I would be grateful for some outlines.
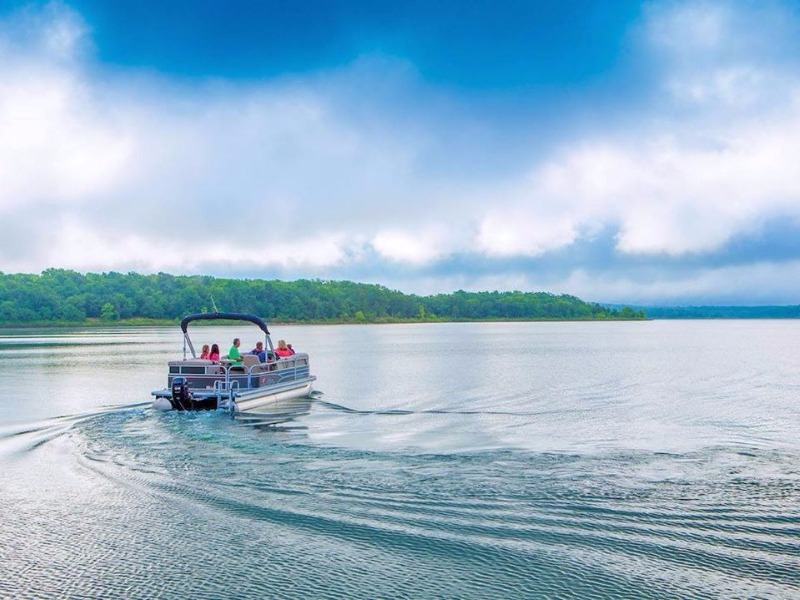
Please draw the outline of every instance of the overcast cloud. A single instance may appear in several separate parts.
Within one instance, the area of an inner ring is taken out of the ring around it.
[[[571,85],[471,88],[432,75],[410,55],[367,50],[338,63],[251,77],[191,74],[105,60],[94,24],[74,3],[21,4],[0,18],[0,271],[37,272],[52,266],[88,271],[199,273],[239,277],[353,279],[419,293],[490,289],[517,289],[575,294],[592,301],[643,303],[798,303],[800,264],[800,99],[798,15],[792,3],[708,2],[645,2],[625,26],[612,67]]]

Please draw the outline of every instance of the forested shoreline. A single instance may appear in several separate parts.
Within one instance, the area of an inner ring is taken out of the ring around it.
[[[746,306],[689,306],[667,307],[645,307],[641,308],[650,318],[659,319],[791,319],[800,318],[800,305]]]
[[[305,280],[291,281],[217,278],[209,276],[179,276],[162,273],[147,275],[135,273],[83,273],[62,269],[48,269],[39,274],[0,274],[0,325],[19,325],[99,322],[129,322],[139,320],[174,321],[190,313],[215,311],[254,313],[271,321],[288,322],[373,322],[500,320],[582,320],[645,319],[645,312],[627,307],[613,309],[568,295],[558,295],[542,292],[458,292],[428,296],[407,294],[378,285],[345,281]]]

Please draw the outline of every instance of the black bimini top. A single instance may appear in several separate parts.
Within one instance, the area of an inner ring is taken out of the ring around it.
[[[213,313],[200,313],[188,315],[181,320],[181,328],[184,334],[186,334],[190,322],[198,320],[238,320],[251,322],[258,326],[265,334],[269,335],[267,324],[259,317],[252,315],[240,313],[225,313],[215,312]]]

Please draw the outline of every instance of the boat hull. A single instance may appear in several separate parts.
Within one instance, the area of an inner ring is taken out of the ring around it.
[[[236,413],[256,413],[260,411],[271,411],[279,403],[297,398],[311,397],[313,390],[313,378],[310,378],[306,381],[297,381],[290,384],[285,384],[280,387],[285,389],[277,389],[261,388],[255,392],[249,393],[243,393],[241,396],[234,399],[232,410]]]
[[[312,385],[317,377],[310,376],[306,378],[249,389],[230,389],[229,391],[193,390],[189,399],[182,402],[176,402],[172,390],[168,389],[160,390],[153,393],[156,397],[152,405],[155,410],[207,410],[224,409],[236,414],[245,413],[274,412],[281,403],[299,398],[311,398],[314,390]]]

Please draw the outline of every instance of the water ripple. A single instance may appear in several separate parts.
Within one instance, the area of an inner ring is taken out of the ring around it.
[[[147,333],[154,353],[136,353],[137,368],[97,377],[109,342],[128,342],[123,331],[100,343],[13,349],[5,360],[39,361],[38,380],[22,383],[10,376],[6,408],[19,421],[31,410],[30,421],[0,428],[0,565],[0,597],[19,598],[703,598],[800,598],[800,451],[793,333],[774,326],[766,338],[759,327],[647,324],[640,326],[471,324],[467,327],[314,328],[309,337],[329,353],[317,362],[328,394],[253,418],[216,412],[162,414],[134,401],[163,378],[163,360],[174,348],[157,332]],[[365,368],[355,373],[343,368],[341,347],[364,349]],[[116,398],[122,406],[93,408],[99,398]],[[20,403],[32,385],[41,392],[36,402]],[[50,406],[44,390],[58,390]],[[477,359],[472,348],[490,348]]]
[[[38,597],[93,596],[91,583],[67,577],[68,587],[56,583],[74,560],[100,574],[107,564],[126,565],[119,575],[99,575],[106,595],[224,597],[272,595],[282,597],[591,597],[595,598],[788,597],[800,590],[797,560],[800,550],[800,476],[775,465],[789,466],[796,457],[754,448],[744,453],[721,447],[686,455],[631,453],[583,456],[502,451],[458,455],[373,452],[309,445],[302,430],[249,428],[220,413],[164,414],[138,408],[75,418],[67,435],[83,483],[92,491],[66,497],[71,504],[51,506],[39,524],[68,531],[64,538],[49,538],[50,547],[35,550],[58,557],[44,568],[31,562],[35,549],[16,538],[14,588],[35,590]],[[31,509],[16,502],[13,509],[20,518],[32,517]],[[765,464],[772,465],[772,477],[761,470]]]

